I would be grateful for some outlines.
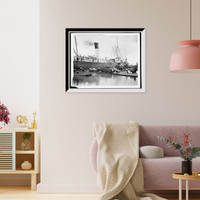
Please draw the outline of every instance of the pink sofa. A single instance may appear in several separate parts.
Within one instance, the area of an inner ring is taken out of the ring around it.
[[[171,136],[177,137],[178,142],[183,135],[183,133],[190,133],[190,138],[192,141],[192,146],[200,146],[200,126],[147,126],[141,125],[139,129],[140,131],[140,146],[153,145],[161,147],[164,151],[164,158],[142,158],[144,173],[144,184],[145,190],[173,190],[178,189],[178,180],[172,179],[172,174],[175,172],[181,172],[181,163],[182,159],[178,155],[176,151],[172,148],[168,148],[164,142],[160,141],[157,137],[159,136],[163,136],[167,138]],[[97,173],[96,157],[97,153],[98,145],[95,139],[91,147],[90,157],[92,166]],[[193,171],[200,172],[200,157],[192,160]],[[200,189],[200,181],[189,181],[189,188],[192,190],[196,190]],[[182,187],[184,188],[185,183]]]

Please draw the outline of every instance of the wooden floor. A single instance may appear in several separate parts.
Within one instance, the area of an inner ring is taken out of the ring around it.
[[[30,190],[30,187],[26,187],[6,186],[0,186],[0,200],[45,200],[90,200],[97,200],[99,199],[101,195],[99,194],[39,194],[36,192]],[[174,193],[159,193],[158,195],[167,199],[172,200],[178,200],[178,197],[177,192],[172,192]],[[193,193],[191,194],[190,195],[190,200],[200,200],[200,193]]]

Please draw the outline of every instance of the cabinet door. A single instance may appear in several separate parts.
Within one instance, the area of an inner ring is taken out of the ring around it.
[[[9,171],[16,170],[15,165],[15,132],[0,132],[0,171]]]

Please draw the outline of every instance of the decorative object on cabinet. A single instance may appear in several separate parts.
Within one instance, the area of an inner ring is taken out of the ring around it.
[[[31,124],[31,128],[33,129],[37,129],[38,127],[38,125],[36,121],[36,112],[33,112],[34,119],[32,123]]]
[[[27,123],[28,125],[28,120],[26,116],[18,115],[16,118],[17,122],[22,126],[19,126],[19,128],[23,128],[28,129]],[[23,124],[25,125],[22,125]]]
[[[0,130],[0,147],[5,145],[7,140],[12,147],[12,152],[7,151],[7,149],[2,149],[1,147],[1,153],[0,157],[2,162],[0,164],[0,174],[30,174],[31,176],[31,189],[36,191],[37,176],[40,172],[39,167],[39,131],[35,129],[25,129],[27,130],[21,129],[15,129],[11,130]],[[25,135],[31,135],[30,139],[29,139],[32,145],[31,146],[30,150],[28,151],[21,150],[21,145],[23,140],[22,136],[26,133],[30,133]],[[7,162],[2,155],[8,155],[8,154],[13,156],[12,157],[12,161],[10,158],[12,164],[9,165],[9,168],[2,168],[5,167],[2,163]],[[27,161],[32,164],[32,168],[28,170],[22,170],[21,165],[24,161]],[[1,141],[1,137],[5,138],[9,138],[10,139],[2,140]]]
[[[0,122],[4,122],[2,123],[7,124],[10,122],[10,117],[9,119],[10,112],[9,112],[7,107],[3,104],[0,102]],[[2,128],[1,126],[0,129]]]
[[[28,161],[24,161],[21,165],[21,168],[24,170],[30,170],[32,168],[32,164]]]
[[[184,70],[199,69],[200,69],[200,40],[192,40],[192,0],[189,0],[189,5],[190,19],[189,36],[189,40],[181,41],[177,43],[182,46],[182,47],[177,50],[171,55],[170,64],[170,71]]]
[[[145,92],[145,28],[131,28],[123,29],[117,28],[95,29],[89,28],[85,29],[77,28],[66,28],[66,92]]]
[[[31,142],[30,141],[31,137],[31,133],[26,132],[26,134],[25,132],[22,136],[23,140],[21,144],[21,150],[23,150],[27,151],[31,149]]]

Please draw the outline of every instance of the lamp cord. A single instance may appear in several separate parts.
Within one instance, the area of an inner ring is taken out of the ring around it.
[[[190,16],[189,25],[189,29],[190,27],[189,34],[190,41],[192,38],[192,0],[189,0],[189,9],[190,7],[189,12],[189,18]]]

